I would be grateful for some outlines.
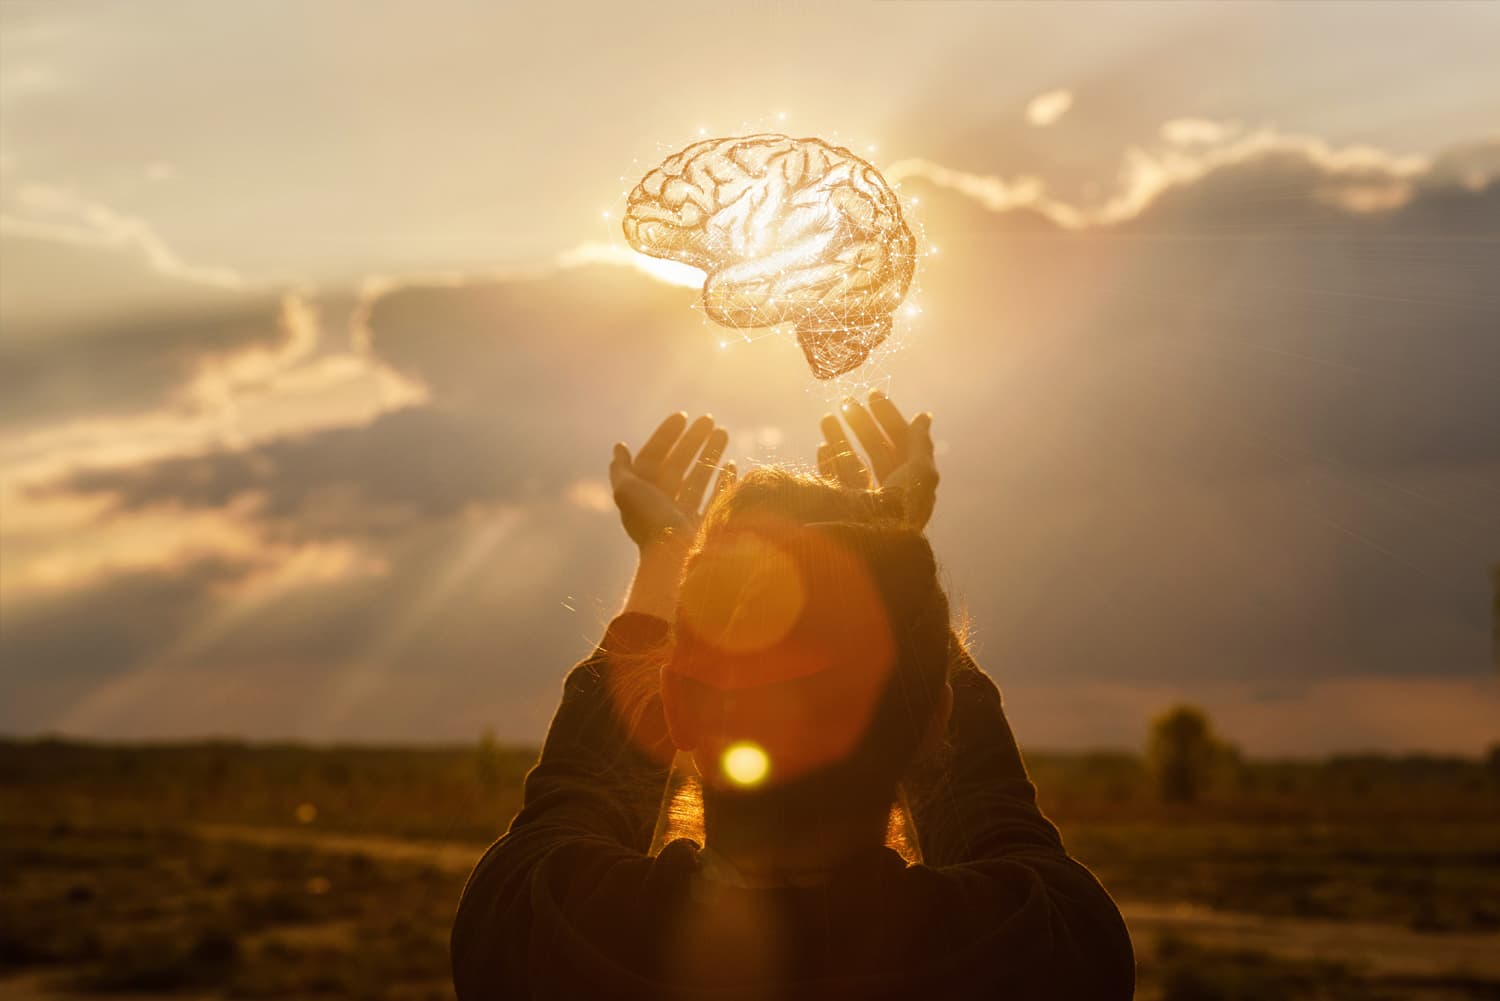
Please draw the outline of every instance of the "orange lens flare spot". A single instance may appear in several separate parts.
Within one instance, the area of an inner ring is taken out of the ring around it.
[[[771,648],[784,639],[800,619],[807,597],[800,570],[781,548],[748,532],[720,546],[693,566],[683,587],[678,614],[702,638],[727,655],[743,655]]]
[[[732,783],[743,788],[752,788],[762,783],[770,773],[770,758],[762,748],[752,742],[744,741],[730,745],[723,753],[720,764],[722,773]]]

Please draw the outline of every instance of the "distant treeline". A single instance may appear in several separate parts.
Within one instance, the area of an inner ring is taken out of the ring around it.
[[[519,805],[522,779],[535,758],[534,748],[505,747],[488,738],[467,746],[419,747],[317,746],[220,741],[166,744],[107,744],[53,739],[0,741],[0,815],[46,823],[177,825],[187,823],[236,823],[306,825],[328,830],[462,840],[488,840],[501,833]],[[1142,757],[1124,752],[1031,752],[1027,760],[1045,808],[1058,819],[1151,820],[1173,815],[1294,821],[1394,817],[1459,820],[1500,817],[1500,755],[1485,759],[1423,755],[1347,755],[1315,760],[1256,760],[1229,753],[1215,763],[1198,804],[1163,804],[1154,776]]]
[[[0,739],[0,815],[87,825],[221,823],[306,825],[349,832],[467,840],[494,838],[502,831],[519,805],[522,779],[537,755],[534,748],[504,748],[489,740],[467,746],[417,747],[327,746],[231,741],[149,744],[112,744],[44,739],[21,741]]]
[[[1188,807],[1162,804],[1158,780],[1141,756],[1120,752],[1027,754],[1028,766],[1048,810],[1058,816],[1100,819],[1139,812],[1145,820],[1164,812],[1284,820],[1351,819],[1392,816],[1416,819],[1500,819],[1500,755],[1483,759],[1422,754],[1350,754],[1317,759],[1255,759],[1227,753],[1211,767],[1200,803]]]

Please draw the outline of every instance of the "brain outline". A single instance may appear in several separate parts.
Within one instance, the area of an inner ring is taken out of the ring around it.
[[[792,324],[815,377],[829,379],[859,367],[892,330],[892,313],[905,297],[914,273],[916,242],[901,213],[898,199],[875,168],[848,150],[819,140],[766,133],[747,136],[707,139],[689,145],[647,173],[629,195],[622,227],[629,245],[642,253],[691,265],[707,272],[702,298],[707,315],[724,326],[742,328]]]

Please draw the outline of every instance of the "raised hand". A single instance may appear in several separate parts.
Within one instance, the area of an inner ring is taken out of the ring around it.
[[[689,423],[686,413],[679,412],[666,417],[633,457],[625,443],[615,443],[609,473],[614,496],[626,533],[642,549],[662,544],[689,546],[698,527],[709,485],[717,468],[718,476],[710,500],[733,483],[736,473],[734,462],[719,464],[730,437],[725,429],[716,427],[711,417],[703,416]]]
[[[939,479],[931,436],[931,413],[921,413],[909,423],[885,394],[875,391],[870,393],[868,409],[856,400],[847,400],[842,409],[843,416],[868,457],[868,464],[855,450],[836,416],[826,414],[820,424],[824,439],[816,452],[820,474],[850,488],[898,491],[903,495],[907,520],[918,530],[926,525],[932,514]]]

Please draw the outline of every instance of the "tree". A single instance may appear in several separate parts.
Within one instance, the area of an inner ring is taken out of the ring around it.
[[[1182,704],[1171,708],[1153,722],[1147,746],[1147,762],[1156,778],[1161,798],[1168,803],[1194,803],[1199,800],[1217,766],[1233,751],[1216,736],[1206,712],[1194,706]]]

